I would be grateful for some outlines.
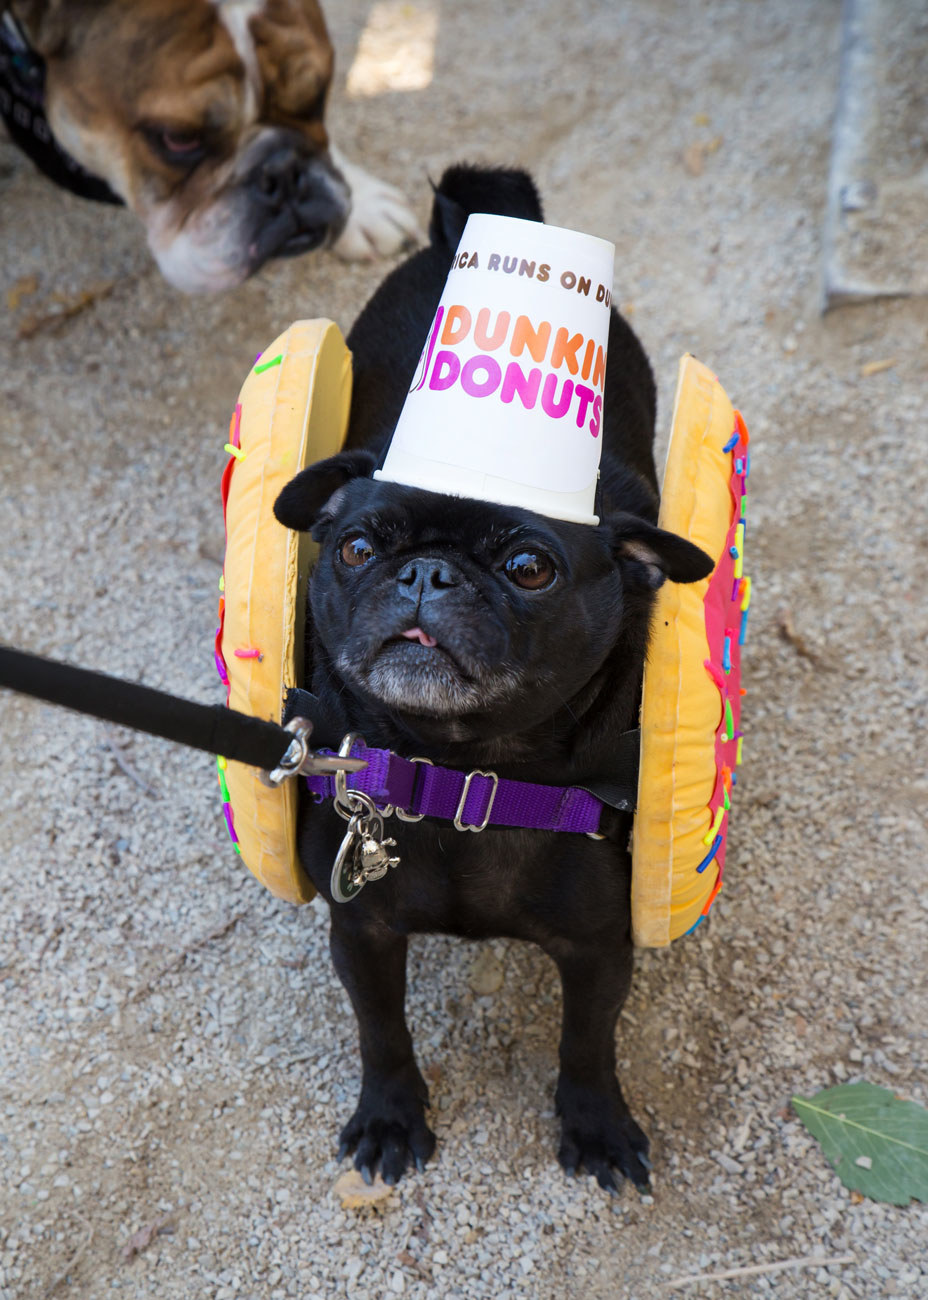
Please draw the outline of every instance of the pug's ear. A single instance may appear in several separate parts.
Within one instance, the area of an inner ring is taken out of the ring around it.
[[[612,531],[613,551],[617,559],[625,564],[627,575],[632,581],[651,590],[657,590],[666,579],[679,583],[691,583],[707,577],[714,569],[714,562],[708,554],[684,538],[659,528],[636,516],[619,513],[606,522]]]
[[[337,509],[341,490],[350,479],[370,477],[376,464],[376,458],[366,450],[341,453],[311,465],[303,470],[282,489],[273,506],[275,516],[282,525],[295,531],[308,531],[326,515],[332,517]]]

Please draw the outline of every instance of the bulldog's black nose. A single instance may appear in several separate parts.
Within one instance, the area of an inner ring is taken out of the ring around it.
[[[311,183],[307,157],[294,147],[286,146],[272,152],[262,163],[255,179],[258,191],[270,207],[279,208],[290,202],[306,199],[310,195]]]
[[[449,590],[460,584],[461,578],[454,566],[435,557],[416,557],[405,564],[396,577],[400,596],[418,604],[440,598]]]

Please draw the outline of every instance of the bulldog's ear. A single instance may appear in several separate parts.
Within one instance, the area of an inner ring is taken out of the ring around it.
[[[714,567],[714,562],[709,555],[694,544],[675,534],[661,529],[633,515],[619,514],[607,521],[606,526],[611,528],[614,555],[625,564],[628,578],[652,590],[658,589],[666,579],[679,583],[691,583],[707,577]]]
[[[92,13],[94,6],[87,3],[76,3],[72,0],[16,0],[11,7],[16,18],[21,24],[34,48],[46,59],[59,56],[67,46],[75,29],[75,25],[84,15],[83,11],[89,11],[87,17]],[[0,9],[6,9],[8,5],[0,4]]]
[[[371,476],[376,463],[375,457],[367,451],[352,451],[341,453],[312,465],[303,470],[283,488],[274,504],[274,515],[282,525],[296,531],[308,531],[325,515],[334,515],[340,490],[351,479]]]

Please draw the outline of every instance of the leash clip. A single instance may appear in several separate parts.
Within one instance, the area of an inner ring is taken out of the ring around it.
[[[312,721],[304,717],[293,717],[284,727],[294,738],[272,772],[260,772],[260,778],[264,784],[272,788],[279,786],[285,779],[300,774],[334,774],[344,782],[344,773],[360,771],[368,766],[365,760],[348,757],[347,753],[336,756],[316,753],[309,748],[309,739],[313,729]]]

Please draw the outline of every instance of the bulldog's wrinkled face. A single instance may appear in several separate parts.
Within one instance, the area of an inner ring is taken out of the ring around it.
[[[348,187],[329,155],[323,116],[333,65],[332,50],[317,0],[100,0],[96,3],[50,0],[43,5],[22,0],[30,35],[47,62],[46,111],[59,143],[91,172],[104,178],[144,222],[152,251],[165,277],[185,291],[219,290],[242,282],[270,257],[299,253],[335,240],[344,226],[351,205]]]
[[[703,577],[706,558],[696,548],[637,519],[618,542],[612,528],[570,524],[525,511],[356,477],[337,486],[340,468],[359,456],[349,453],[308,469],[284,489],[274,509],[278,519],[292,528],[311,528],[322,549],[311,579],[310,600],[313,624],[339,676],[351,689],[401,718],[428,717],[471,721],[483,736],[533,726],[570,701],[595,675],[619,640],[630,607],[647,616],[639,600],[629,600],[629,586],[650,592],[663,581],[665,571],[692,563]],[[665,559],[663,538],[676,556],[686,547],[682,565]]]

